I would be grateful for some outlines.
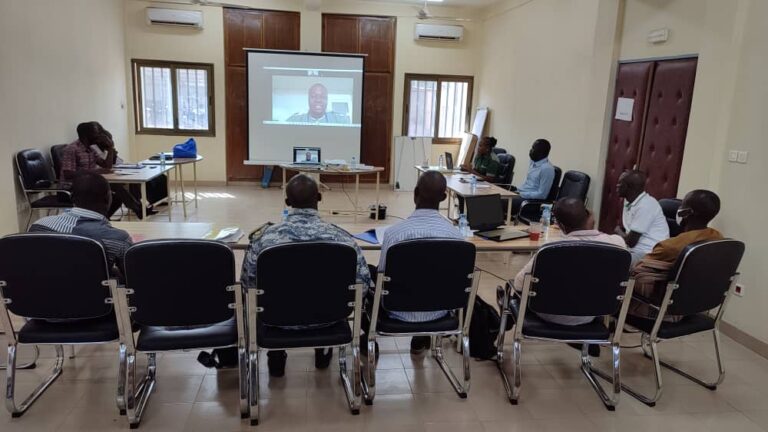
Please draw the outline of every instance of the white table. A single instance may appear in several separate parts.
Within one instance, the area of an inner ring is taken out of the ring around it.
[[[186,199],[184,187],[183,165],[192,164],[193,174],[194,202],[196,210],[198,207],[198,201],[197,180],[196,167],[197,163],[203,160],[203,156],[198,154],[195,158],[174,158],[165,161],[165,166],[175,168],[174,172],[175,188],[174,195],[178,198],[178,188],[181,187],[181,199],[175,199],[174,202],[182,204],[184,217],[187,218],[187,203],[190,201]],[[157,166],[161,166],[164,164],[159,160],[146,159],[138,163],[142,165]],[[172,153],[164,153],[164,155],[172,155]],[[168,192],[170,195],[170,187]]]
[[[165,167],[157,166],[145,166],[141,168],[116,168],[111,172],[103,175],[106,180],[110,183],[119,184],[139,184],[141,188],[141,194],[142,220],[146,222],[147,216],[146,211],[149,204],[147,194],[146,183],[175,168],[167,165]],[[169,221],[171,220],[172,200],[168,196],[168,215]],[[167,182],[168,188],[170,191],[170,180],[168,177]]]
[[[507,198],[507,216],[506,225],[511,225],[512,213],[512,198],[518,196],[518,194],[488,182],[480,181],[476,182],[478,186],[473,192],[470,181],[471,174],[464,175],[457,175],[447,176],[447,187],[449,191],[449,218],[452,205],[452,195],[467,197],[499,194],[501,198]]]

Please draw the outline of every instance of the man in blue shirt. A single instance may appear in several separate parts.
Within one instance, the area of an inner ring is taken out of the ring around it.
[[[533,142],[529,155],[531,160],[526,178],[523,184],[516,190],[520,196],[513,198],[512,209],[513,215],[517,215],[521,204],[524,200],[533,199],[546,199],[552,186],[554,180],[555,174],[554,166],[550,163],[548,157],[551,149],[551,145],[547,139],[538,139]]]

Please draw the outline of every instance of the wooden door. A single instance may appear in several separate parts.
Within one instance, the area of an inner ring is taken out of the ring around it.
[[[632,121],[617,120],[613,117],[605,170],[600,219],[600,230],[610,232],[620,223],[622,202],[615,191],[620,173],[628,169],[636,168],[647,174],[648,180],[646,190],[657,199],[676,197],[690,112],[697,62],[696,58],[639,62],[621,64],[617,74],[614,104],[620,96],[634,99]]]
[[[326,52],[360,53],[367,54],[364,64],[363,108],[361,146],[361,162],[366,164],[385,167],[381,179],[384,183],[389,180],[393,115],[393,94],[396,17],[377,17],[350,15],[322,14],[322,50]]]
[[[264,169],[259,166],[247,166],[242,163],[248,158],[248,126],[247,109],[246,58],[243,48],[252,48],[298,50],[300,46],[300,14],[295,12],[249,10],[231,8],[224,8],[224,34],[226,105],[226,144],[227,178],[230,182],[240,180],[251,181],[260,179]]]

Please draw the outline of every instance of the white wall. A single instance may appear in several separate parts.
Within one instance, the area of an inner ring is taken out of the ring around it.
[[[287,0],[232,0],[231,3],[257,8],[296,11],[301,12],[301,51],[321,51],[322,13],[397,16],[395,85],[394,90],[393,135],[401,134],[404,73],[435,73],[459,75],[475,75],[478,68],[478,51],[481,41],[477,22],[464,22],[466,39],[460,44],[414,42],[413,30],[418,5],[396,4],[371,1],[365,2],[346,0],[323,0],[317,10],[307,10],[303,1]],[[214,63],[216,137],[209,138],[203,137],[196,138],[200,152],[207,160],[200,164],[198,174],[201,180],[226,181],[224,56],[223,26],[222,9],[217,7],[187,6],[204,12],[205,27],[202,31],[146,26],[143,17],[144,10],[150,3],[143,1],[127,0],[125,6],[126,48],[126,63],[134,58],[192,61]],[[140,158],[169,148],[183,137],[135,135],[132,109],[129,126],[134,158]],[[467,10],[429,6],[435,15],[472,16]],[[128,65],[125,72],[130,83],[130,70]],[[394,151],[391,159],[394,164]]]
[[[46,150],[52,145],[70,142],[76,139],[76,125],[84,121],[97,120],[113,134],[118,150],[122,154],[128,154],[125,104],[126,96],[123,9],[121,0],[38,0],[34,1],[0,1],[0,124],[0,152],[5,166],[0,183],[0,194],[6,204],[13,202],[15,191],[15,173],[10,169],[14,153],[20,149],[39,148]],[[0,234],[16,232],[20,224],[16,206],[6,205],[0,208]],[[26,220],[26,209],[20,209],[22,222]]]

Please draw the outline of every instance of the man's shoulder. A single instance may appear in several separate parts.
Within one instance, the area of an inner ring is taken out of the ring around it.
[[[292,122],[306,122],[308,117],[306,113],[296,113],[292,115],[285,121]]]

